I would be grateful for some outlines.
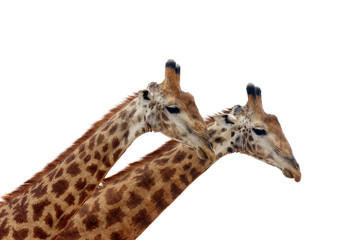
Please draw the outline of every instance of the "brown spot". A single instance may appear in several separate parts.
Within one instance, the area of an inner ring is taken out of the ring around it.
[[[99,227],[99,221],[98,216],[94,214],[92,214],[88,215],[83,221],[84,226],[85,225],[87,231],[92,230],[93,230]]]
[[[185,171],[189,169],[190,169],[190,168],[192,165],[191,161],[190,163],[186,164],[183,166],[183,170]]]
[[[18,231],[17,232],[14,228],[13,236],[14,240],[25,240],[23,239],[27,238],[29,231],[28,229],[22,229]],[[0,234],[0,238],[1,240],[1,236]]]
[[[62,209],[60,205],[56,204],[55,203],[54,208],[56,214],[56,218],[58,219],[63,215],[64,211]]]
[[[183,175],[180,175],[180,181],[186,185],[187,187],[189,184],[189,182],[187,176],[185,174],[181,174]]]
[[[32,205],[33,211],[33,219],[34,221],[38,221],[41,218],[45,207],[51,204],[51,202],[46,199],[44,200],[43,201],[36,204]]]
[[[116,125],[118,124],[114,124],[110,129],[109,131],[109,135],[110,135],[114,134],[118,126]]]
[[[183,161],[186,156],[186,153],[182,151],[178,151],[174,157],[174,158],[172,162],[174,163],[178,163],[182,161]]]
[[[104,152],[107,152],[108,148],[108,144],[106,143],[102,148],[103,153]]]
[[[191,153],[188,157],[188,159],[192,159],[193,155]]]
[[[79,191],[80,191],[85,188],[85,187],[87,183],[87,181],[85,177],[82,181],[82,178],[79,178],[75,185],[75,188]]]
[[[25,223],[29,220],[27,220],[28,207],[27,198],[26,196],[22,198],[21,203],[20,203],[14,207],[14,213],[13,211],[14,216],[14,220],[18,223]]]
[[[121,125],[121,131],[125,131],[123,130],[127,129],[128,125],[127,122],[123,122]]]
[[[129,130],[128,130],[124,133],[123,137],[125,140],[125,144],[129,143],[128,142]]]
[[[112,165],[108,157],[108,155],[105,155],[102,160],[103,164],[107,167],[110,168]]]
[[[112,146],[114,149],[119,146],[120,142],[118,138],[115,137],[112,141]]]
[[[96,150],[94,157],[96,160],[100,160],[101,158],[101,154],[97,151]]]
[[[145,229],[146,228],[150,225],[152,221],[150,216],[145,209],[141,209],[136,215],[132,217],[132,223],[137,227],[141,229]]]
[[[95,146],[95,139],[96,135],[94,136],[90,139],[90,140],[88,148],[89,150],[93,150]]]
[[[75,201],[75,197],[70,193],[64,200],[69,206],[74,205]]]
[[[88,184],[86,187],[86,191],[90,192],[94,191],[94,189],[98,186],[95,184]]]
[[[172,198],[175,199],[180,195],[182,191],[181,190],[175,183],[172,183],[171,188]]]
[[[155,207],[158,213],[162,212],[168,205],[164,198],[164,189],[160,189],[153,194],[151,198],[152,201],[155,205]]]
[[[96,172],[98,168],[99,167],[95,164],[92,164],[86,168],[86,172],[87,171],[92,175],[94,175]]]
[[[234,150],[230,147],[228,147],[227,150],[227,152],[232,153],[233,151]]]
[[[136,186],[143,188],[149,191],[151,188],[151,187],[155,185],[155,180],[153,176],[152,178],[153,172],[152,170],[144,170],[143,173],[134,177],[135,178],[137,182]]]
[[[203,167],[205,165],[208,160],[209,159],[200,159],[200,163]]]
[[[74,210],[68,214],[63,215],[59,220],[57,226],[56,224],[56,229],[60,230],[65,228],[69,222],[70,220],[74,215],[74,214],[78,211]]]
[[[226,128],[222,128],[222,132],[225,132],[226,130]]]
[[[105,199],[107,204],[109,205],[113,205],[119,202],[123,199],[123,195],[124,191],[128,188],[127,187],[125,184],[120,190],[116,190],[114,187],[107,190],[105,194]]]
[[[67,226],[65,230],[58,236],[60,237],[55,237],[55,239],[70,240],[76,240],[81,239],[81,237],[78,230],[74,227],[74,224],[72,220]],[[101,238],[97,240],[102,240],[102,238]]]
[[[216,134],[217,131],[215,130],[211,130],[211,132],[210,130],[208,134],[210,138],[215,134]]]
[[[250,134],[249,139],[249,141],[253,141],[254,140],[252,136]]]
[[[47,192],[47,185],[43,186],[43,183],[40,184],[35,188],[31,190],[31,194],[32,193],[34,198],[40,198],[46,194]]]
[[[55,176],[55,178],[60,178],[58,177],[62,176],[63,172],[63,168],[60,168]]]
[[[83,143],[79,148],[79,153],[83,152],[85,149],[85,143]]]
[[[65,162],[68,163],[69,163],[75,159],[75,155],[73,153],[71,154],[67,157]]]
[[[247,147],[252,153],[253,150],[249,143],[247,143]]]
[[[0,219],[3,218],[3,217],[8,215],[8,214],[4,208],[0,213]]]
[[[90,161],[91,157],[91,155],[86,155],[86,156],[83,161],[84,161],[85,164]]]
[[[122,110],[124,111],[120,112],[119,117],[120,119],[124,119],[127,113],[127,110]]]
[[[132,118],[135,113],[137,109],[135,107],[130,113],[128,117],[131,118]]]
[[[193,181],[202,173],[198,171],[194,168],[192,168],[190,172],[190,174],[192,177],[192,181]]]
[[[123,149],[122,148],[118,149],[118,150],[114,152],[113,157],[113,161],[116,162],[119,158],[121,155],[123,151]]]
[[[72,163],[67,169],[67,173],[71,175],[73,177],[77,176],[81,171],[79,167],[79,164],[75,163]]]
[[[87,198],[89,195],[90,194],[87,194],[86,190],[82,190],[84,191],[80,192],[79,197],[78,205],[79,203],[80,205],[84,203],[84,202]]]
[[[97,145],[99,145],[103,142],[105,138],[103,134],[99,134],[97,138]]]
[[[172,168],[167,167],[162,169],[161,168],[160,172],[162,179],[163,182],[167,182],[172,178],[176,171],[176,169],[174,168],[170,169]]]
[[[100,208],[99,199],[96,199],[96,200],[92,207],[91,212],[92,213],[96,213],[100,211],[101,209]]]
[[[82,152],[79,156],[80,159],[83,159],[85,157],[86,153],[87,152]]]
[[[102,170],[98,170],[97,174],[96,175],[97,180],[100,181],[105,177],[106,173],[106,171]]]
[[[50,227],[54,226],[53,225],[53,219],[50,213],[49,212],[45,218],[45,222],[47,226],[48,225]]]
[[[157,164],[155,165],[163,166],[170,160],[167,158],[162,158],[164,159],[160,159],[153,161]]]
[[[106,228],[110,227],[111,226],[116,223],[121,223],[123,218],[125,215],[123,211],[122,212],[120,208],[116,208],[109,210],[106,216],[106,221],[107,223]]]
[[[127,236],[125,235],[123,230],[118,230],[120,231],[112,232],[110,236],[110,240],[128,240]]]
[[[34,231],[33,237],[36,238],[45,239],[49,237],[50,235],[45,232],[42,228],[36,227],[35,226]]]
[[[0,239],[3,239],[8,236],[10,229],[10,227],[7,227],[7,225],[8,219],[6,218],[2,223],[0,226]]]
[[[130,196],[128,200],[127,201],[127,205],[130,210],[134,209],[135,208],[142,203],[143,199],[141,196],[141,195],[136,194],[134,191],[131,191],[130,194]]]
[[[224,140],[225,139],[221,137],[217,137],[217,139],[216,137],[214,141],[217,143],[222,143]]]

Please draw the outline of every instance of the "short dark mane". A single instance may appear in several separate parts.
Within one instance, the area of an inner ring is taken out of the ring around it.
[[[32,178],[28,180],[19,187],[14,191],[2,197],[5,202],[0,202],[0,206],[18,196],[27,190],[33,184],[44,176],[50,172],[59,164],[69,156],[75,150],[84,142],[88,139],[106,122],[125,106],[137,97],[137,94],[134,94],[127,97],[123,102],[112,109],[100,120],[94,123],[90,129],[88,130],[68,148],[63,152],[54,160],[45,167],[42,171],[35,174]]]
[[[227,114],[231,112],[232,108],[228,108],[224,110],[212,115],[213,116],[207,116],[204,120],[206,125],[208,125],[214,122],[215,121],[214,116],[218,115],[219,114]]]

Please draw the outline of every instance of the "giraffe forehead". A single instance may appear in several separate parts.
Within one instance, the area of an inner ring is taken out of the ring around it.
[[[280,130],[281,132],[281,127],[279,122],[276,116],[275,115],[267,114],[265,112],[264,120],[263,120],[264,122],[267,126],[269,130],[279,131]]]
[[[198,111],[197,107],[195,103],[194,97],[189,93],[184,92],[180,92],[176,99],[177,103],[181,106],[183,106],[190,111]]]

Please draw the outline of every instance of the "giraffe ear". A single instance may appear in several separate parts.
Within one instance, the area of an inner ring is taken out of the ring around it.
[[[145,89],[146,90],[142,90],[138,92],[138,96],[141,102],[142,101],[144,103],[148,104],[149,103],[153,100],[153,95],[149,90]]]
[[[215,121],[221,126],[226,127],[231,127],[235,124],[236,118],[231,114],[220,114],[215,116],[214,117]]]

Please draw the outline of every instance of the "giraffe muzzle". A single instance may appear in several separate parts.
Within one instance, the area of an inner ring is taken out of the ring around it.
[[[207,141],[207,143],[202,146],[198,147],[196,151],[198,156],[202,159],[208,159],[212,162],[214,162],[215,158],[215,152],[213,148],[213,145],[211,141]]]
[[[294,168],[290,167],[291,168],[286,168],[282,169],[282,173],[285,174],[283,175],[289,178],[294,178],[295,181],[298,182],[301,180],[301,172],[298,170]]]

